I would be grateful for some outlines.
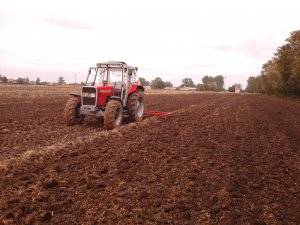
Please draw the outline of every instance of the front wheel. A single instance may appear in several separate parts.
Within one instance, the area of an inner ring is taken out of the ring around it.
[[[85,116],[80,113],[80,108],[81,104],[80,99],[73,97],[67,101],[64,111],[64,118],[66,125],[71,126],[77,124],[82,123],[83,120]]]
[[[108,130],[110,130],[118,127],[121,125],[123,116],[123,110],[121,102],[117,100],[110,100],[107,104],[104,114],[104,127]]]

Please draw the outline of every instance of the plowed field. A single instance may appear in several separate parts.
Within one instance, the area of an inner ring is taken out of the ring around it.
[[[0,224],[258,224],[300,224],[300,101],[275,98],[260,95],[193,93],[146,93],[146,110],[172,111],[172,115],[166,119],[162,118],[147,118],[139,123],[124,124],[118,129],[106,132],[97,121],[90,119],[81,125],[70,127],[64,125],[62,114],[64,107],[72,88],[30,87],[0,87]]]

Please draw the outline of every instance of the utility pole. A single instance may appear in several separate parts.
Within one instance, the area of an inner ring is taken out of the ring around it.
[[[77,74],[75,74],[75,83],[76,85],[76,80]]]
[[[226,89],[225,90],[226,84],[226,76],[224,76],[224,87],[223,87],[225,91]]]

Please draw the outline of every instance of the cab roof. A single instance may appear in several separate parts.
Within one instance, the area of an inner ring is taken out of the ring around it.
[[[112,67],[117,68],[124,68],[136,70],[139,68],[137,67],[133,67],[128,65],[124,62],[118,61],[109,61],[107,62],[97,63],[97,67],[100,68],[108,68]]]

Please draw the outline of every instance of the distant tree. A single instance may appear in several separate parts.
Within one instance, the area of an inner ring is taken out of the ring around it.
[[[255,79],[257,79],[253,76],[252,76],[248,78],[247,82],[247,86],[245,90],[246,90],[246,92],[250,93],[254,93],[255,91]]]
[[[143,85],[145,82],[146,81],[145,78],[141,77],[138,78],[138,79],[141,85]]]
[[[59,77],[58,80],[58,85],[64,85],[65,83],[65,81],[63,77]]]
[[[159,77],[156,77],[155,79],[151,81],[151,88],[154,89],[161,89],[165,88],[165,84],[163,80]]]
[[[209,84],[213,84],[218,85],[216,83],[216,79],[214,77],[206,75],[206,77],[205,75],[202,79],[203,84],[205,85]]]
[[[3,83],[7,83],[8,82],[8,78],[5,76],[3,76],[1,80],[2,80]]]
[[[48,85],[49,83],[45,81],[41,82],[40,81],[40,85]]]
[[[146,86],[150,86],[150,82],[148,81],[146,81],[146,79],[142,77],[139,77],[139,81],[141,85]]]
[[[19,84],[26,84],[27,83],[27,79],[23,78],[17,78],[16,83]]]
[[[23,79],[25,80],[25,84],[29,84],[30,82],[29,77],[25,78],[27,79]]]
[[[215,77],[206,75],[207,76],[205,76],[202,78],[203,86],[206,92],[207,91],[217,91],[217,82]]]
[[[204,83],[205,90],[208,91],[218,91],[217,88],[216,82],[213,83],[205,84]]]
[[[39,76],[36,80],[36,84],[38,85],[42,84],[41,83]]]
[[[205,85],[203,84],[197,84],[196,88],[197,88],[198,91],[206,91]]]
[[[235,85],[233,85],[229,87],[228,90],[230,92],[235,92]]]
[[[215,78],[217,89],[217,91],[223,91],[224,89],[224,77],[221,75],[217,75]]]
[[[22,84],[28,84],[29,80],[28,82],[27,78],[21,78],[22,80]]]
[[[293,56],[294,54],[294,58],[291,67],[291,77],[294,82],[295,90],[295,94],[296,94],[300,95],[300,29],[299,31],[293,32],[292,32],[290,37],[287,40],[290,44],[292,51]]]
[[[165,81],[167,82],[163,82],[165,83],[165,87],[173,87],[173,84],[169,81]]]
[[[181,87],[196,87],[196,85],[195,85],[193,80],[190,78],[184,78],[182,81]]]
[[[81,82],[80,85],[83,86],[86,84],[83,82]]]

